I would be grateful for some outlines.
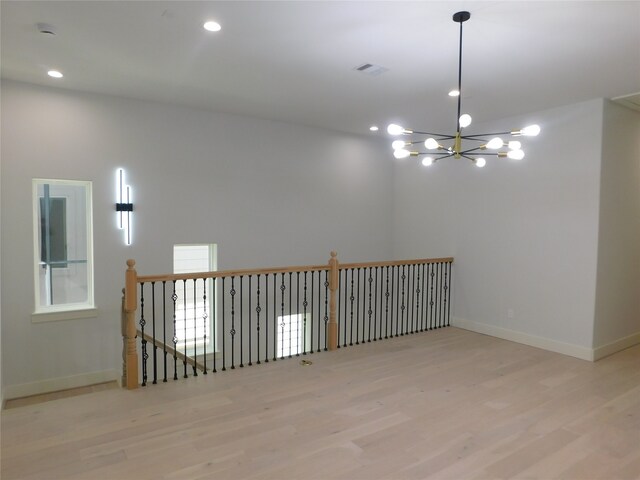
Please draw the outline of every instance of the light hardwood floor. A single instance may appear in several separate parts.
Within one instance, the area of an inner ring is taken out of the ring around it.
[[[591,363],[451,327],[446,329],[306,356],[314,364],[303,367],[297,358],[142,388],[135,391],[110,390],[2,411],[2,479],[272,479],[535,479],[640,479],[640,345],[595,363]]]

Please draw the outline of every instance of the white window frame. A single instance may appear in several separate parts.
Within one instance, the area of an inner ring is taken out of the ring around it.
[[[32,315],[32,322],[36,323],[52,321],[97,317],[94,295],[93,244],[92,186],[92,181],[87,181],[33,178],[32,184],[33,252],[34,294],[34,311]],[[40,295],[40,270],[41,266],[40,223],[40,199],[38,187],[45,184],[54,185],[64,185],[85,188],[86,257],[87,285],[87,298],[85,302],[71,303],[64,303],[52,305],[42,305],[42,299]]]
[[[217,271],[217,245],[209,243],[194,243],[192,244],[175,244],[173,247],[173,273],[195,273]],[[176,269],[176,261],[175,256],[176,248],[185,247],[185,248],[194,247],[208,247],[208,264],[206,268],[201,267],[194,270],[181,268]],[[217,346],[213,344],[213,333],[216,323],[216,318],[215,311],[212,311],[212,299],[216,294],[212,287],[213,283],[212,279],[206,279],[207,287],[207,319],[208,323],[206,348],[208,354],[217,352]],[[176,303],[176,335],[178,339],[176,346],[177,350],[184,353],[185,341],[183,337],[184,327],[184,321],[182,318],[184,310],[182,297],[184,289],[182,281],[176,281],[176,293],[178,296]],[[192,355],[195,349],[200,355],[205,344],[201,337],[194,343],[192,338],[187,335],[186,348],[186,355]],[[193,311],[192,295],[188,293],[187,304],[188,311]],[[193,280],[187,280],[187,289]],[[192,327],[188,327],[187,332],[192,331]],[[197,304],[202,299],[199,295]],[[187,322],[191,319],[188,314]]]

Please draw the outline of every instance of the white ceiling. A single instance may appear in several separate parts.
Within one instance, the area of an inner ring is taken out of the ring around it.
[[[455,101],[446,95],[457,83],[458,25],[450,18],[457,10],[469,10],[472,18],[464,24],[463,108],[477,120],[492,120],[600,97],[609,98],[640,92],[640,1],[611,2],[455,1],[446,2],[358,1],[255,1],[202,1],[0,1],[1,31],[1,78],[71,89],[182,104],[196,107],[366,134],[370,124],[386,125],[392,120],[418,129],[455,123]],[[357,72],[354,67],[370,62],[390,70],[374,77]],[[217,19],[224,29],[217,34],[207,32],[201,27],[206,19]],[[40,34],[34,24],[42,21],[57,27],[56,36]],[[57,81],[46,76],[49,68],[58,68],[66,77]]]

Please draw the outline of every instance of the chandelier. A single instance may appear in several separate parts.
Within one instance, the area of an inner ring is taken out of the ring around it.
[[[519,137],[524,136],[535,136],[539,134],[541,128],[537,125],[531,125],[518,130],[468,135],[462,133],[471,123],[472,119],[469,114],[461,112],[462,85],[462,43],[463,25],[471,16],[468,11],[461,11],[453,14],[453,21],[460,24],[459,44],[458,79],[458,88],[449,92],[449,96],[457,97],[457,116],[456,131],[455,135],[417,131],[405,128],[396,124],[390,124],[387,129],[389,135],[416,135],[429,136],[425,139],[397,140],[392,143],[395,158],[401,159],[411,156],[424,156],[421,163],[427,167],[440,160],[452,157],[457,159],[462,158],[468,159],[478,167],[485,167],[486,161],[485,156],[505,157],[516,160],[524,159],[524,152],[521,148],[521,142],[517,140],[504,141],[501,136]],[[427,151],[410,150],[414,148],[419,148],[422,144]]]

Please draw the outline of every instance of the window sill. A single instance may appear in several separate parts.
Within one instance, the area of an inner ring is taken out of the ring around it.
[[[70,320],[89,318],[94,318],[98,316],[98,309],[94,307],[92,308],[86,308],[71,310],[67,310],[43,312],[36,312],[31,315],[32,323],[41,323],[57,321]]]

